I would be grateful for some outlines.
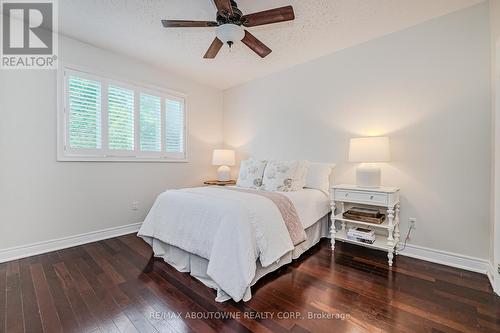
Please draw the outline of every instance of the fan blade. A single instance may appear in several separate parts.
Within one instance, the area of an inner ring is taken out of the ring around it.
[[[205,59],[211,59],[215,58],[219,51],[223,45],[223,42],[219,39],[216,37],[212,43],[204,56]]]
[[[218,11],[220,12],[227,13],[228,16],[232,16],[234,14],[233,11],[230,0],[214,0],[215,6],[216,6]]]
[[[195,27],[214,27],[218,25],[218,23],[217,22],[207,21],[202,21],[180,20],[161,20],[162,23],[165,28],[174,28]]]
[[[272,52],[273,51],[269,48],[250,33],[246,30],[245,31],[245,35],[244,37],[241,41],[256,53],[262,58],[266,57],[266,56]]]
[[[242,21],[244,26],[249,27],[275,23],[294,20],[295,17],[292,5],[283,7],[273,9],[259,12],[246,15],[242,16]]]

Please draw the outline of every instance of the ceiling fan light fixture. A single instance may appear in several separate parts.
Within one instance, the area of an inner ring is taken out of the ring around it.
[[[230,23],[226,23],[228,24],[223,24],[217,27],[216,30],[216,34],[217,38],[221,40],[223,43],[228,44],[231,46],[234,42],[240,41],[244,38],[245,32],[244,34],[244,29],[240,26]]]

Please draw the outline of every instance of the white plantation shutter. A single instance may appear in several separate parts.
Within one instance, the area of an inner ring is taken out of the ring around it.
[[[171,99],[167,98],[165,103],[166,107],[166,142],[165,146],[166,152],[173,153],[184,153],[184,105],[183,101],[175,99]]]
[[[144,152],[161,152],[161,97],[141,93],[140,98],[140,150]]]
[[[59,78],[63,89],[58,117],[58,161],[149,161],[161,162],[186,161],[186,121],[185,98],[180,94],[123,82],[72,69],[65,67]]]
[[[74,76],[70,76],[68,80],[68,99],[69,104],[68,117],[68,127],[69,145],[71,149],[101,149],[101,86],[100,82],[85,79]]]
[[[108,145],[110,150],[134,150],[134,91],[113,85],[109,85],[108,90]]]

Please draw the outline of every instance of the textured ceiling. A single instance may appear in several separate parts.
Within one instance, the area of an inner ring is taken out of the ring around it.
[[[267,58],[262,59],[241,43],[237,43],[230,52],[227,46],[223,48],[215,60],[207,60],[202,58],[215,35],[214,28],[199,28],[163,29],[159,19],[180,19],[215,20],[215,8],[210,0],[60,0],[60,29],[63,34],[96,46],[134,57],[205,84],[222,89],[228,88],[242,83],[380,36],[403,29],[427,20],[479,3],[484,0],[238,0],[238,5],[244,14],[291,4],[295,9],[296,21],[251,28],[247,29],[269,46],[273,51]]]

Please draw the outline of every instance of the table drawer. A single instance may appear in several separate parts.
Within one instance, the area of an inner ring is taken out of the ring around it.
[[[335,196],[334,200],[339,201],[357,202],[361,203],[387,205],[388,201],[387,194],[383,193],[377,193],[375,192],[371,193],[355,191],[345,190],[335,190]]]

